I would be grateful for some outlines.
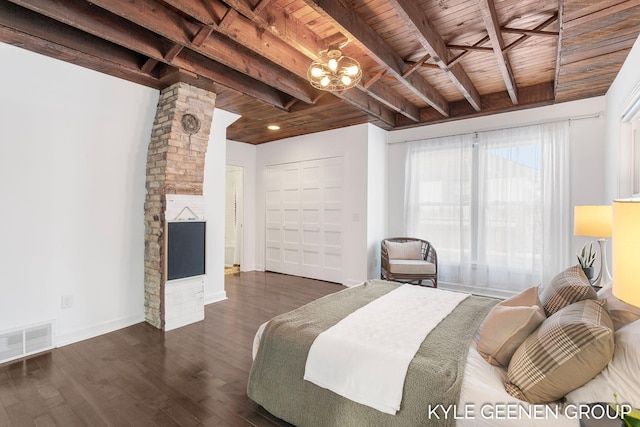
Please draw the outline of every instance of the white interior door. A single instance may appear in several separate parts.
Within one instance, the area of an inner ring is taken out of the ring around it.
[[[240,253],[242,238],[242,177],[243,171],[241,167],[226,165],[226,172],[225,205],[225,267],[236,265],[240,265]]]
[[[265,181],[266,221],[266,270],[342,283],[342,273],[343,184],[344,178],[342,156],[266,167]]]

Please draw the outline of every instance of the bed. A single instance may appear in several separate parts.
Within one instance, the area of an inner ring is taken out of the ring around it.
[[[506,367],[492,366],[478,350],[478,330],[487,323],[488,314],[497,311],[495,307],[505,302],[480,296],[467,296],[424,338],[409,364],[404,381],[401,408],[393,415],[354,401],[304,379],[308,353],[317,337],[339,323],[342,319],[399,288],[400,284],[379,280],[372,280],[362,285],[335,293],[277,317],[261,326],[254,341],[254,359],[248,385],[248,396],[275,416],[297,426],[361,426],[365,425],[422,426],[539,426],[543,416],[545,426],[579,426],[579,421],[572,411],[565,411],[569,405],[603,401],[606,396],[601,384],[606,383],[634,405],[640,405],[634,383],[620,388],[608,376],[591,388],[588,383],[566,398],[563,404],[537,405],[515,397],[507,392],[504,385],[509,373]],[[640,371],[640,362],[635,366],[638,351],[636,347],[630,354],[631,362],[625,360],[617,364],[635,371],[635,379]],[[625,339],[633,344],[640,336],[640,321],[635,321],[633,331]],[[509,415],[518,412],[515,418]]]

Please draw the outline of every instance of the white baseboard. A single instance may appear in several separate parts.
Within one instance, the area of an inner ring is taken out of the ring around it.
[[[204,303],[206,305],[228,299],[225,291],[220,291],[212,294],[206,295],[205,294]]]
[[[133,315],[103,323],[80,327],[65,331],[56,331],[55,343],[56,347],[61,347],[111,332],[145,321],[144,314],[139,315]]]

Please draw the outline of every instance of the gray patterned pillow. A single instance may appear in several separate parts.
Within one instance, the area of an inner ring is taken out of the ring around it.
[[[553,279],[543,290],[540,296],[540,300],[544,308],[547,317],[555,313],[559,310],[571,304],[587,299],[598,299],[597,294],[593,288],[578,263],[556,275]]]
[[[613,324],[608,312],[605,300],[585,300],[565,307],[546,319],[537,330],[532,333],[515,352],[509,364],[505,386],[506,391],[514,397],[533,403],[547,403],[557,401],[573,390],[588,382],[604,369],[612,358],[614,350],[614,337]]]

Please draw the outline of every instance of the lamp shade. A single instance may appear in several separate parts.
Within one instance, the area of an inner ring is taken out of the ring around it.
[[[640,199],[614,200],[613,207],[613,234],[612,238],[613,244],[613,294],[622,301],[640,308]]]
[[[612,236],[612,206],[575,206],[574,211],[574,235],[579,236],[587,236],[603,238],[607,238]]]

